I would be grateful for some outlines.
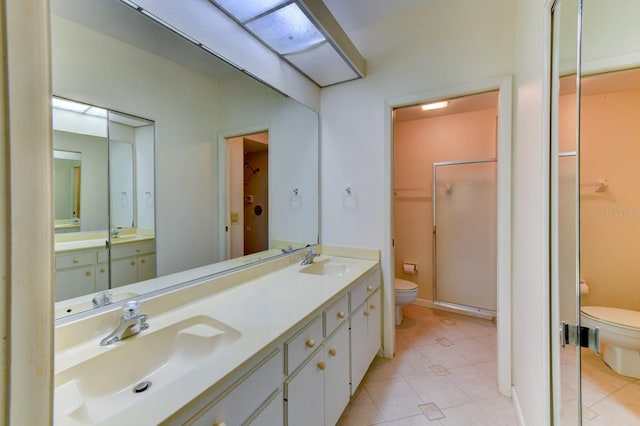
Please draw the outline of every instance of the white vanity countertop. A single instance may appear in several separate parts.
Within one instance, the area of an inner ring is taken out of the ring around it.
[[[215,356],[215,362],[203,362],[181,372],[180,378],[168,386],[153,386],[142,394],[133,394],[130,389],[123,390],[131,395],[131,406],[108,418],[103,424],[156,424],[162,421],[208,389],[247,366],[258,353],[281,338],[329,301],[343,292],[348,286],[374,268],[379,262],[374,256],[367,259],[322,255],[315,262],[327,260],[348,265],[348,270],[340,275],[326,276],[301,273],[302,266],[298,262],[236,285],[220,286],[214,292],[163,313],[149,314],[150,329],[143,333],[150,333],[186,318],[199,315],[208,316],[240,332],[241,336]],[[118,348],[114,346],[105,347],[98,345],[102,335],[76,345],[70,345],[68,340],[77,334],[75,328],[99,325],[103,330],[107,321],[112,321],[115,328],[119,314],[112,312],[82,325],[80,321],[62,325],[56,328],[56,339],[65,340],[65,346],[58,349],[55,356],[55,374],[59,373],[92,357]],[[79,419],[73,419],[68,410],[82,405],[82,394],[72,392],[59,395],[57,390],[54,419],[57,425],[87,424]],[[140,313],[146,313],[145,305],[155,312],[159,308],[152,303],[163,304],[161,295],[156,300],[142,301]],[[211,281],[234,281],[233,273]],[[106,366],[95,375],[109,374],[110,369],[118,366]],[[339,250],[335,253],[347,255],[348,250]],[[127,345],[127,340],[116,345]]]
[[[104,249],[105,247],[106,238],[96,238],[92,239],[87,239],[72,241],[63,241],[55,243],[54,248],[56,254],[80,250],[97,249]],[[111,239],[112,247],[120,244],[135,243],[145,241],[152,240],[156,237],[152,235],[135,234]]]

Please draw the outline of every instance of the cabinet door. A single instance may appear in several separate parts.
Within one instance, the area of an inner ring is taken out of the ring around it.
[[[96,292],[108,290],[109,287],[108,282],[109,282],[108,277],[108,263],[99,263],[96,267]]]
[[[76,268],[61,269],[56,271],[56,283],[55,287],[56,301],[68,299],[84,295],[90,294],[95,292],[95,266],[94,265]]]
[[[326,362],[324,398],[325,402],[325,426],[334,426],[337,422],[349,401],[350,391],[349,368],[349,330],[344,323],[337,332],[326,343],[323,348]]]
[[[285,382],[285,398],[286,424],[290,426],[324,426],[324,352],[321,350],[310,358],[296,374]]]
[[[283,403],[283,397],[282,392],[278,392],[269,404],[252,420],[242,425],[261,426],[278,426],[284,424]]]
[[[353,395],[365,374],[369,366],[370,359],[368,355],[369,350],[368,343],[367,317],[369,314],[367,308],[367,303],[363,303],[350,317],[350,340],[351,362],[351,394]]]
[[[367,341],[369,357],[370,362],[377,354],[381,346],[381,294],[379,290],[367,299],[369,315],[368,317],[367,332]]]
[[[154,278],[156,277],[155,264],[155,254],[144,255],[138,256],[138,281],[142,281]]]
[[[113,288],[132,283],[137,282],[138,270],[137,256],[132,257],[128,257],[112,260],[111,273],[111,283]]]

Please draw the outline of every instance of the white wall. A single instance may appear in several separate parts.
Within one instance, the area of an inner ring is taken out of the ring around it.
[[[391,129],[385,127],[385,100],[392,98],[431,91],[512,73],[515,26],[515,4],[509,0],[494,0],[479,2],[468,0],[443,1],[431,2],[422,9],[371,26],[358,29],[349,34],[367,59],[368,76],[364,79],[331,87],[322,90],[321,107],[321,243],[329,244],[382,248],[382,266],[388,306],[390,302],[393,255],[389,238],[384,235],[390,225],[385,217],[391,197],[385,191],[385,174],[391,173],[391,148],[389,144]],[[345,203],[344,188],[351,186],[354,202]],[[392,342],[387,332],[385,339],[385,353],[390,354]],[[393,319],[387,317],[385,321],[392,325]]]
[[[513,269],[513,382],[523,417],[527,425],[541,425],[550,423],[549,317],[547,259],[548,245],[547,214],[548,198],[545,187],[548,177],[545,173],[544,165],[548,150],[544,127],[543,96],[545,89],[546,49],[549,36],[545,28],[546,0],[518,0],[516,17],[515,90],[513,165],[512,215]]]
[[[220,95],[225,101],[220,114],[220,121],[225,124],[221,131],[223,135],[237,135],[269,130],[269,234],[271,242],[275,240],[292,242],[313,243],[318,241],[319,206],[318,187],[319,166],[318,161],[319,150],[318,117],[316,112],[290,98],[285,97],[261,85],[244,75],[237,74],[220,80]],[[294,188],[298,189],[299,196],[294,198],[293,193]]]
[[[154,127],[151,125],[139,127],[135,129],[135,144],[137,204],[137,216],[136,225],[139,230],[151,230],[155,229],[155,217],[154,200],[156,195],[155,186],[155,171],[153,161],[141,161],[141,159],[154,159]]]

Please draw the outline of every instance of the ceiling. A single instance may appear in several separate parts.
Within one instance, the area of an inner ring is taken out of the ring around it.
[[[493,108],[497,110],[498,104],[498,91],[493,91],[455,98],[445,99],[449,102],[446,108],[428,111],[423,111],[420,105],[415,105],[395,109],[395,120],[399,122],[429,118],[439,116],[456,114]]]
[[[428,4],[433,2],[433,0],[324,0],[325,4],[345,31],[348,32],[381,22],[393,17],[409,12],[415,9],[421,8]]]

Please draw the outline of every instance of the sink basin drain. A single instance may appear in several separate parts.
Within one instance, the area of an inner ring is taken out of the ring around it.
[[[141,393],[146,391],[151,387],[152,383],[149,381],[144,381],[138,384],[133,388],[133,392],[136,393]]]

